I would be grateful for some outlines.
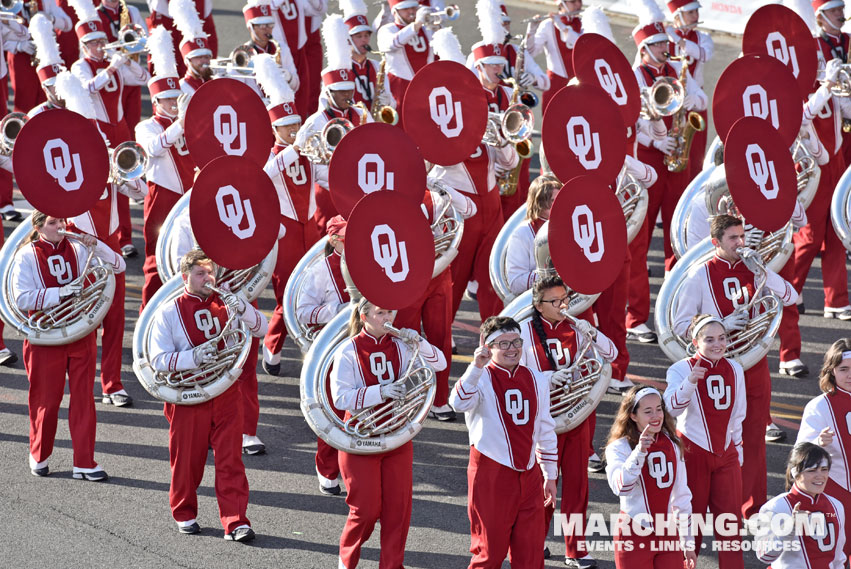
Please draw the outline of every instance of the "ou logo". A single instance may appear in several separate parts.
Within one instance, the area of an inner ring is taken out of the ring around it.
[[[298,16],[297,9],[294,3],[290,0],[284,0],[279,7],[279,10],[282,16],[287,20],[293,20]]]
[[[375,352],[370,354],[369,359],[370,369],[371,373],[375,376],[380,384],[385,384],[392,383],[395,379],[392,362],[388,361],[384,352]]]
[[[213,122],[214,134],[216,138],[222,145],[223,149],[227,155],[236,155],[240,156],[244,154],[247,147],[246,122],[239,122],[237,114],[233,107],[229,105],[219,105],[213,113]],[[238,142],[238,146],[234,147],[234,142]]]
[[[166,79],[166,83],[169,88],[172,89],[177,89],[177,85],[175,80],[173,80],[175,79],[170,77]]]
[[[602,58],[595,60],[594,68],[600,85],[620,107],[627,104],[628,100],[628,96],[623,86],[620,74],[614,73],[609,64],[606,60]]]
[[[77,191],[82,185],[84,180],[79,153],[71,154],[68,144],[61,138],[56,138],[47,141],[43,149],[43,157],[46,170],[66,192]],[[68,176],[73,171],[73,177],[69,180]]]
[[[188,148],[186,146],[185,137],[181,135],[174,144],[173,146],[177,153],[181,156],[185,156],[189,154]]]
[[[522,392],[518,389],[509,389],[505,391],[504,397],[505,409],[506,413],[510,415],[515,425],[521,426],[529,423],[529,401],[523,397]]]
[[[599,132],[591,133],[591,127],[587,120],[582,116],[573,116],[567,123],[566,128],[569,148],[577,157],[582,166],[589,170],[598,168],[602,160]],[[593,156],[589,158],[589,153],[593,153]]]
[[[548,350],[557,369],[560,369],[568,364],[570,356],[569,350],[565,350],[560,340],[555,338],[549,338],[546,342]]]
[[[605,246],[601,222],[595,222],[593,213],[587,205],[583,204],[575,208],[572,214],[573,236],[576,243],[582,250],[589,262],[594,263],[599,262],[603,257],[605,250]],[[592,247],[596,241],[598,241],[597,252],[592,252]]]
[[[460,101],[454,101],[452,94],[446,87],[441,86],[432,89],[429,95],[429,106],[431,119],[440,129],[444,136],[448,138],[454,138],[460,135],[463,128],[463,121],[462,106]],[[448,126],[454,119],[455,123],[454,127]],[[438,101],[442,96],[442,102]]]
[[[203,309],[196,311],[194,317],[197,328],[203,333],[205,338],[209,340],[214,338],[221,333],[221,326],[217,317],[213,317],[209,309]]]
[[[426,39],[422,35],[417,34],[410,40],[408,44],[414,52],[423,53],[427,51],[429,46]]]
[[[757,144],[749,144],[746,150],[746,160],[750,177],[759,188],[761,193],[769,200],[777,199],[779,188],[776,175],[774,161],[768,161],[762,148]]]
[[[357,176],[358,184],[362,191],[367,194],[383,189],[394,190],[394,172],[385,171],[385,161],[377,154],[371,153],[367,153],[362,156],[358,162],[358,169]]]
[[[776,99],[768,100],[768,96],[766,90],[760,85],[749,85],[745,90],[742,95],[744,111],[744,115],[756,117],[769,121],[775,129],[780,129],[779,116]]]
[[[98,29],[97,22],[95,21],[86,22],[90,32],[95,32],[99,31]]]
[[[656,482],[658,488],[662,489],[672,486],[674,479],[674,474],[673,463],[667,460],[665,453],[661,451],[654,451],[648,455],[646,460],[648,473]]]
[[[347,70],[343,69],[339,70],[339,77],[344,81],[348,80],[348,74]]]
[[[223,224],[230,228],[239,239],[246,239],[253,236],[256,228],[256,224],[250,200],[241,201],[241,196],[238,190],[230,185],[219,187],[215,200],[219,217]],[[240,228],[244,217],[247,223],[247,227]],[[230,203],[226,203],[226,198],[229,198]]]
[[[304,184],[307,180],[306,170],[299,160],[296,159],[286,165],[285,171],[287,175],[291,180],[293,184],[298,185]]]
[[[819,550],[825,552],[832,551],[836,545],[835,535],[836,531],[835,524],[827,522],[824,512],[812,512],[811,523],[817,533],[814,533],[813,537],[818,544]]]
[[[714,374],[706,378],[706,387],[708,397],[712,400],[714,405],[717,410],[725,410],[730,408],[732,402],[731,393],[731,386],[727,385],[721,375]]]
[[[72,268],[70,263],[60,255],[52,255],[46,260],[50,274],[56,278],[57,282],[61,285],[67,284],[73,280]]]
[[[734,308],[745,306],[749,301],[749,291],[746,287],[742,287],[737,277],[729,277],[724,279],[723,286],[725,297],[731,301]]]
[[[799,74],[799,68],[796,55],[796,50],[794,46],[789,47],[784,36],[779,31],[775,31],[768,34],[766,38],[766,47],[768,54],[774,57],[791,68],[793,75],[797,78]]]
[[[103,88],[104,91],[112,93],[119,89],[119,85],[116,79],[117,74],[110,74],[108,81]]]
[[[407,276],[409,272],[409,264],[405,241],[398,242],[394,230],[387,224],[376,225],[371,234],[371,241],[374,260],[385,272],[388,279],[395,283],[402,282]],[[394,268],[398,261],[401,265],[398,270]]]

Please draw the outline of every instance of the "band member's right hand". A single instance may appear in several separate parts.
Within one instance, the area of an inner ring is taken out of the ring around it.
[[[748,315],[743,311],[735,311],[724,318],[723,319],[723,323],[726,330],[729,331],[742,330],[748,324]]]
[[[659,140],[654,140],[652,143],[655,148],[661,152],[666,155],[671,155],[674,151],[676,147],[676,140],[672,137],[666,136]]]
[[[817,444],[822,447],[825,447],[832,444],[835,434],[829,427],[825,427],[818,435]]]
[[[196,366],[199,366],[210,363],[215,360],[216,350],[215,346],[208,342],[206,342],[194,348],[193,352],[193,356]]]
[[[421,337],[415,330],[408,328],[402,328],[399,331],[400,340],[401,339],[406,342],[417,343],[421,342]]]
[[[484,336],[480,334],[480,342],[479,346],[474,352],[474,365],[479,368],[483,368],[490,361],[491,357],[491,353],[490,349],[484,342]]]
[[[17,53],[25,53],[31,55],[35,55],[35,44],[31,41],[19,41],[17,47]]]
[[[654,434],[650,432],[650,425],[648,424],[644,429],[641,434],[638,445],[641,453],[646,453],[654,441]]]
[[[430,7],[421,6],[417,11],[415,17],[414,24],[421,26],[427,22],[429,14],[433,11]]]
[[[697,366],[693,367],[688,377],[688,379],[692,384],[696,384],[706,376],[707,369],[699,365],[695,365]]]
[[[523,88],[532,87],[535,83],[535,77],[530,73],[524,71],[521,75],[518,80],[518,85]]]
[[[404,398],[406,394],[406,388],[404,383],[398,383],[394,382],[394,383],[385,384],[380,386],[380,393],[383,400],[391,399],[396,400]]]
[[[82,281],[78,280],[75,280],[59,288],[59,292],[60,298],[66,298],[79,295],[82,291],[83,285]]]
[[[555,387],[560,387],[566,384],[570,385],[574,378],[572,370],[565,369],[561,369],[554,372],[551,377],[551,385]]]
[[[177,113],[177,120],[183,127],[185,119],[185,114],[192,96],[185,93],[182,93],[177,99],[178,112]]]
[[[825,69],[824,76],[824,80],[829,83],[835,83],[843,62],[839,59],[835,58],[827,62]]]
[[[129,61],[126,55],[120,52],[112,55],[110,59],[109,69],[115,72],[123,65]]]

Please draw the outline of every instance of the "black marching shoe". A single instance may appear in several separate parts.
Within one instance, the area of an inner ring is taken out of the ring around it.
[[[35,468],[31,469],[32,476],[33,475],[39,477],[45,477],[49,475],[49,467],[46,465],[40,468]]]
[[[102,482],[107,481],[109,477],[107,473],[104,470],[100,469],[93,472],[74,472],[73,477],[74,479],[90,481],[95,482]]]
[[[188,535],[192,535],[200,533],[201,529],[200,525],[196,521],[190,525],[186,526],[178,526],[179,533]]]
[[[275,376],[279,376],[280,372],[280,363],[275,364],[271,364],[267,362],[263,358],[262,365],[263,369],[267,374]]]
[[[246,543],[251,541],[255,539],[256,535],[254,531],[249,527],[239,527],[224,536],[224,540],[234,541],[242,543]]]

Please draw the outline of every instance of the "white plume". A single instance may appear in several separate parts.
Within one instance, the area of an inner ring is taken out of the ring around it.
[[[96,119],[96,113],[95,107],[88,90],[83,85],[80,79],[75,75],[69,71],[64,71],[58,74],[55,84],[55,89],[58,96],[65,101],[65,108],[79,114],[88,119]]]
[[[497,0],[478,0],[476,6],[476,11],[478,19],[478,25],[484,44],[502,44],[506,35],[502,20],[502,14],[499,4]]]
[[[267,54],[254,55],[252,59],[257,81],[262,89],[270,99],[271,105],[278,105],[287,102],[292,103],[294,99],[294,93],[285,79],[281,69],[274,61],[274,56]]]
[[[616,44],[609,21],[603,10],[596,6],[590,6],[584,10],[581,18],[583,31],[589,33],[595,33],[604,37]]]
[[[431,42],[434,52],[441,61],[454,61],[458,63],[465,64],[466,60],[461,48],[460,42],[450,28],[446,27],[438,30],[433,34]]]
[[[29,30],[36,48],[36,55],[40,66],[46,66],[54,64],[61,64],[63,61],[60,55],[59,47],[54,35],[53,25],[48,18],[41,13],[37,13],[30,21]]]
[[[92,1],[93,0],[69,0],[69,4],[75,12],[79,21],[84,21],[99,20],[100,18],[98,13]]]
[[[207,34],[203,30],[203,24],[196,9],[195,4],[192,0],[170,0],[168,4],[169,13],[172,17],[176,28],[180,31],[184,39],[206,38]]]
[[[150,33],[147,41],[147,45],[152,65],[156,75],[160,77],[178,75],[177,67],[172,39],[172,33],[163,26],[156,26]]]
[[[339,0],[339,6],[343,13],[345,20],[357,15],[362,15],[366,16],[368,12],[367,6],[363,0]]]
[[[644,26],[659,22],[664,22],[665,18],[661,10],[655,0],[631,0],[631,5],[638,19],[639,26]]]
[[[783,0],[783,4],[799,15],[813,35],[818,33],[818,27],[816,21],[816,16],[810,0]]]
[[[351,46],[349,38],[348,29],[344,22],[342,16],[336,14],[327,16],[322,25],[322,35],[325,46],[325,50],[327,62],[326,68],[335,70],[344,69],[348,69],[352,68]]]

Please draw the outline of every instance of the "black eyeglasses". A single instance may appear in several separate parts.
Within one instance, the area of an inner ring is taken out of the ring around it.
[[[495,346],[502,350],[506,350],[512,347],[515,348],[521,348],[523,345],[523,338],[517,338],[511,341],[505,340],[497,342],[492,342],[489,344],[492,348]]]
[[[548,300],[542,300],[541,303],[548,303],[557,309],[560,305],[565,303],[569,300],[569,296],[567,295],[560,298]]]

